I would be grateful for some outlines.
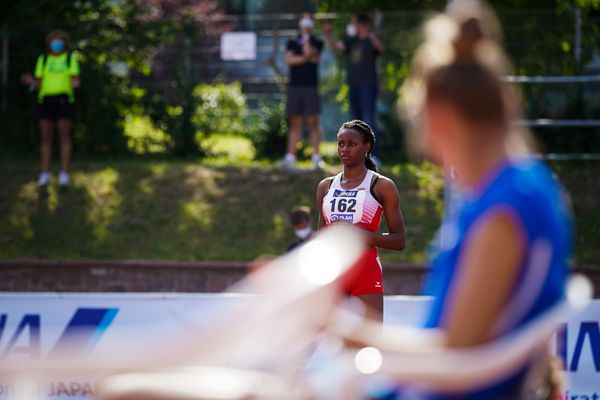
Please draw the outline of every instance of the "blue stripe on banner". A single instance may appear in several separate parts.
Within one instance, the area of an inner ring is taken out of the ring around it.
[[[107,328],[113,321],[118,311],[118,308],[78,308],[52,350],[49,355],[54,356],[67,355],[72,356],[85,353],[92,350],[99,340]]]
[[[90,352],[100,339],[108,327],[112,322],[118,312],[118,308],[111,308],[106,310],[104,316],[96,328],[94,332],[91,337],[86,350]]]

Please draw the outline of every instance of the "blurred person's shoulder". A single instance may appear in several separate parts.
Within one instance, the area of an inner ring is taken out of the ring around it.
[[[538,216],[554,214],[558,211],[562,212],[568,209],[562,187],[548,166],[543,162],[532,157],[524,157],[509,162],[500,172],[481,199],[483,205],[492,206],[502,204],[509,205],[516,211],[525,215]]]

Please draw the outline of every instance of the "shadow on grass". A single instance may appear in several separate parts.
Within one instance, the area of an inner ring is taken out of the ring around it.
[[[88,195],[83,188],[75,186],[65,189],[60,189],[54,181],[47,187],[42,188],[38,187],[34,170],[27,168],[21,170],[15,169],[12,175],[6,191],[6,196],[2,196],[2,217],[0,221],[0,257],[55,257],[68,252],[73,257],[81,257],[86,250],[93,244],[93,238],[91,234],[95,228],[94,224],[86,218]]]
[[[67,190],[58,190],[54,181],[46,193],[38,191],[35,181],[35,167],[24,163],[9,163],[9,190],[0,196],[0,204],[5,212],[0,221],[0,257],[111,258],[176,259],[183,260],[249,260],[265,253],[280,254],[294,238],[287,217],[289,210],[297,204],[309,205],[313,209],[314,225],[318,219],[314,204],[316,186],[321,179],[338,172],[334,168],[322,173],[289,174],[266,167],[207,167],[191,162],[133,161],[79,162],[74,165],[72,186]],[[383,261],[423,261],[426,247],[439,223],[440,193],[437,172],[431,168],[400,166],[383,171],[397,182],[408,229],[408,249],[404,252],[383,252]]]

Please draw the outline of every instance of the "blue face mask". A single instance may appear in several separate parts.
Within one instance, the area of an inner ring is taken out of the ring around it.
[[[65,46],[65,42],[63,40],[59,39],[53,39],[50,43],[50,48],[52,52],[56,53],[60,53],[64,50]]]

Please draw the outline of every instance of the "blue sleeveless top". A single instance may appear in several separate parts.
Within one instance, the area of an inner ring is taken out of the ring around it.
[[[513,214],[522,231],[521,238],[525,245],[525,254],[518,277],[503,311],[499,316],[492,334],[497,337],[515,330],[535,318],[563,298],[569,259],[571,255],[572,229],[569,207],[560,185],[549,170],[542,162],[528,158],[517,161],[507,162],[492,173],[475,194],[464,198],[459,210],[445,220],[442,225],[441,240],[433,251],[430,276],[425,286],[425,294],[435,296],[426,326],[432,328],[440,327],[450,301],[450,288],[459,274],[461,267],[459,260],[470,230],[476,223],[500,210]],[[482,398],[502,397],[508,381],[485,394]],[[474,394],[460,398],[481,398]]]

